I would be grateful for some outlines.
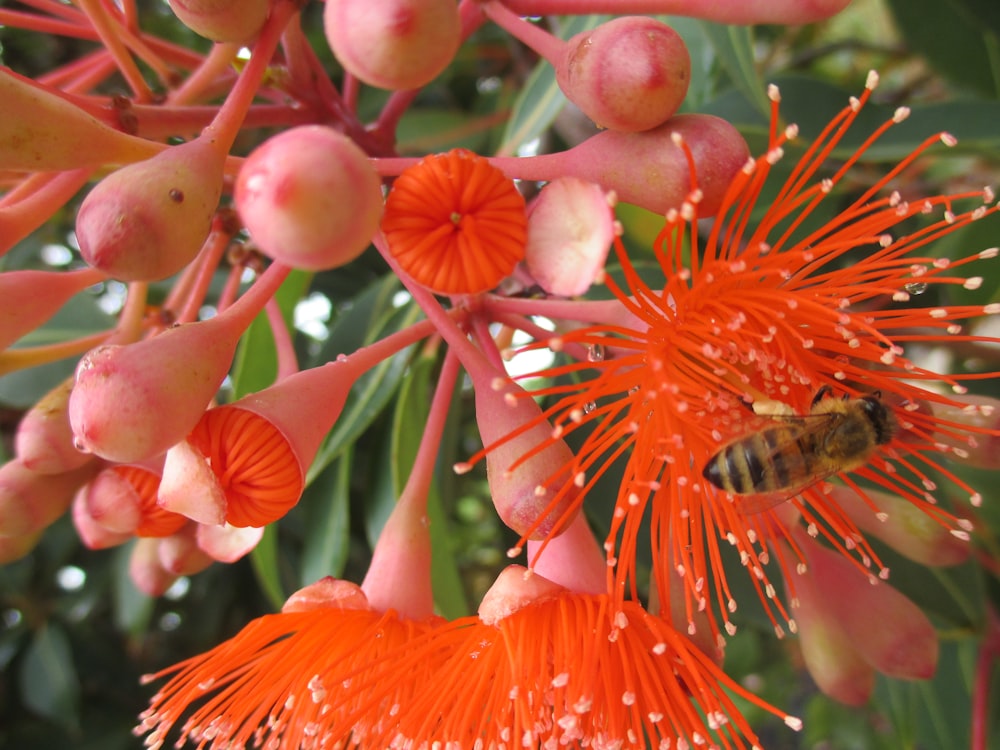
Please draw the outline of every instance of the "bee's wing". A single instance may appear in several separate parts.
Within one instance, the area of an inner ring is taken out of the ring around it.
[[[774,447],[767,457],[766,465],[772,467],[780,461],[787,475],[803,477],[800,482],[783,487],[780,491],[733,496],[734,505],[742,514],[756,514],[777,506],[791,499],[812,485],[837,473],[837,467],[831,464],[807,465],[805,455],[799,450],[788,451],[784,445]],[[795,429],[786,439],[798,441],[829,429],[830,422],[836,418],[833,414],[823,413],[819,414],[775,416],[771,421],[789,425]]]

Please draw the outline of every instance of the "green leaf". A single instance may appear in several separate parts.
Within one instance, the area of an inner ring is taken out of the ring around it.
[[[729,76],[734,87],[738,91],[762,113],[770,111],[764,84],[758,74],[754,61],[752,32],[750,27],[726,25],[703,21],[699,23],[705,37],[713,48],[719,63]]]
[[[552,123],[567,101],[557,83],[554,68],[546,61],[541,59],[525,83],[509,118],[497,155],[514,155],[520,147],[538,138]],[[559,27],[558,36],[565,40],[579,33],[596,27],[611,17],[604,15],[571,16]]]
[[[37,631],[26,649],[19,676],[22,696],[27,707],[64,728],[73,729],[79,726],[80,683],[74,665],[69,640],[60,626],[49,621]]]
[[[273,384],[277,373],[277,366],[274,336],[265,312],[261,312],[251,324],[241,339],[232,370],[234,399],[256,392]],[[313,274],[299,270],[292,270],[275,295],[290,335],[294,337],[294,308],[309,287]]]
[[[952,133],[959,141],[958,148],[950,149],[942,144],[933,145],[929,153],[951,157],[970,152],[992,155],[1000,148],[1000,129],[995,125],[1000,119],[1000,102],[966,100],[911,106],[909,117],[894,125],[866,150],[862,160],[866,162],[897,161],[910,154],[929,138],[941,132]],[[848,104],[850,97],[860,95],[862,88],[849,89],[800,75],[780,75],[771,79],[781,91],[780,111],[783,123],[795,123],[799,128],[799,137],[785,150],[789,152],[783,161],[791,161],[800,147],[813,141],[833,118]],[[747,138],[753,154],[761,154],[766,147],[767,121],[750,103],[743,92],[731,90],[706,105],[705,112],[729,119]],[[830,156],[844,159],[853,154],[874,130],[893,116],[894,108],[868,102]]]
[[[270,602],[276,609],[280,609],[287,597],[280,579],[280,558],[278,546],[278,527],[274,524],[269,524],[264,530],[263,537],[251,553],[250,558],[254,571],[262,589]]]
[[[300,585],[306,586],[325,576],[339,577],[343,572],[347,562],[350,545],[350,480],[353,467],[353,450],[349,445],[341,455],[326,468],[307,489],[301,504],[305,513],[305,530],[300,568]]]
[[[996,29],[983,24],[988,19],[995,21],[997,13],[995,1],[971,3],[967,0],[889,0],[888,5],[909,48],[927,58],[934,68],[961,87],[994,97],[1000,94],[1000,48]],[[986,18],[981,15],[980,5],[992,7],[992,11]]]
[[[412,347],[408,348],[381,362],[359,378],[352,387],[343,409],[326,441],[319,451],[308,473],[307,483],[311,482],[345,447],[356,440],[383,410],[390,399],[395,394],[406,371]],[[417,306],[413,303],[401,308],[391,308],[388,317],[374,324],[367,332],[365,339],[346,351],[352,351],[360,346],[412,325],[423,315]],[[366,329],[362,329],[336,336],[340,340],[356,337]],[[378,290],[384,291],[386,285],[384,281],[376,285]],[[342,321],[338,321],[338,328],[343,328]]]
[[[397,133],[397,150],[402,155],[412,154],[421,156],[430,153],[438,153],[454,148],[465,148],[481,153],[485,151],[489,138],[490,130],[495,124],[495,117],[470,117],[468,113],[459,110],[426,108],[407,114],[401,121]]]
[[[119,629],[132,635],[139,636],[148,628],[153,612],[155,599],[141,592],[132,581],[129,571],[129,562],[135,542],[133,541],[115,550],[113,568],[113,595],[114,621]]]

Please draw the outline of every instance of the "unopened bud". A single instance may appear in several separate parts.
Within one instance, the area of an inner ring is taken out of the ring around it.
[[[602,278],[608,252],[615,235],[615,222],[608,196],[597,184],[574,177],[561,177],[547,184],[529,208],[525,260],[528,270],[541,287],[551,295],[572,296],[584,294],[594,282]]]

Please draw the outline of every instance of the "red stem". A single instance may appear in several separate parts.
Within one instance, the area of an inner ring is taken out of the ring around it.
[[[122,37],[125,36],[125,30],[111,19],[97,0],[75,0],[85,12],[103,45],[114,58],[119,71],[126,81],[136,98],[143,101],[153,101],[153,94],[132,57]]]
[[[94,169],[88,168],[55,173],[37,173],[26,179],[0,202],[0,256],[51,218],[54,212],[72,198],[88,180]],[[15,191],[23,197],[15,202],[10,200]]]
[[[988,750],[990,722],[990,697],[991,679],[995,662],[1000,658],[1000,618],[992,607],[988,607],[986,627],[982,639],[976,664],[975,677],[972,691],[971,750]]]
[[[228,153],[239,132],[248,111],[258,90],[279,42],[284,29],[292,17],[296,14],[297,4],[289,0],[277,0],[272,6],[271,12],[255,44],[250,58],[215,119],[204,131],[204,135],[214,143],[221,153]]]
[[[482,4],[482,9],[488,18],[540,55],[553,67],[557,67],[561,61],[567,43],[542,28],[525,20],[510,10],[502,3],[494,1]]]
[[[265,306],[268,322],[271,329],[275,345],[277,364],[276,382],[299,371],[299,367],[292,337],[277,299],[272,297]]]

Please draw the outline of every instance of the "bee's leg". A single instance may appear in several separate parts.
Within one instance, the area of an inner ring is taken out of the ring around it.
[[[828,385],[823,385],[817,392],[814,397],[811,403],[811,407],[815,407],[821,401],[832,393],[832,388]]]

